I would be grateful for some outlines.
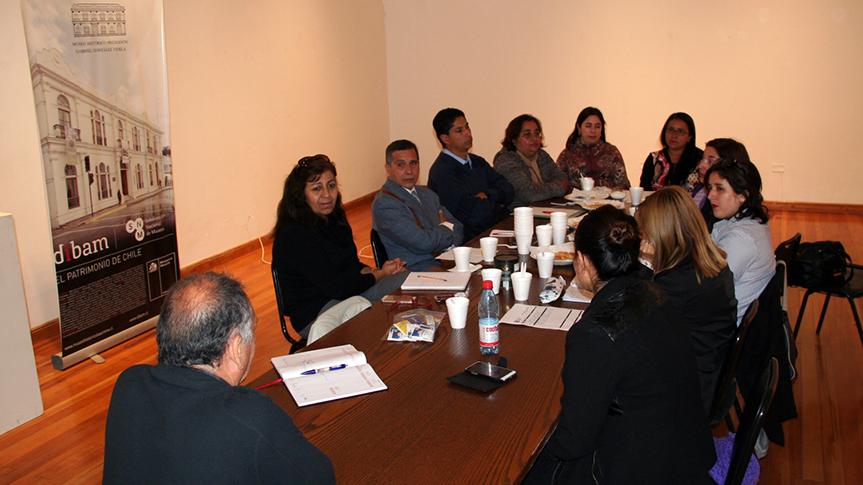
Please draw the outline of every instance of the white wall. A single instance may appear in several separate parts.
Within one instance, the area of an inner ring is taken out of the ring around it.
[[[252,2],[169,0],[165,6],[171,129],[180,261],[185,265],[231,248],[271,230],[284,179],[302,155],[327,153],[337,166],[344,201],[375,191],[381,183],[383,169],[378,167],[389,134],[383,13],[379,0],[339,2],[269,0]]]
[[[695,118],[699,147],[711,138],[730,136],[744,142],[761,170],[768,200],[863,204],[859,187],[863,175],[853,142],[863,121],[863,4],[852,0],[826,2],[667,0],[649,2],[562,0],[533,1],[384,0],[388,63],[391,136],[412,138],[419,144],[426,171],[438,152],[430,119],[441,107],[454,106],[464,109],[474,132],[474,151],[492,161],[507,122],[522,112],[532,113],[543,121],[548,152],[556,159],[580,109],[589,105],[600,107],[607,118],[609,139],[622,151],[630,180],[637,182],[646,153],[658,148],[658,135],[665,118],[673,111],[686,111]]]
[[[336,163],[345,201],[377,190],[384,178],[381,162],[389,134],[383,9],[380,0],[327,1],[307,0],[260,0],[252,2],[193,0],[165,0],[166,43],[171,119],[171,138],[180,262],[185,266],[248,241],[271,230],[284,179],[301,155],[327,153]],[[0,100],[5,112],[0,121],[0,210],[15,214],[31,325],[39,325],[58,316],[50,231],[26,46],[18,0],[0,0],[0,77],[3,81]]]
[[[166,39],[180,260],[184,266],[228,249],[270,230],[283,179],[300,155],[327,152],[337,164],[346,201],[377,189],[382,179],[382,150],[390,139],[406,137],[418,142],[426,171],[438,150],[431,126],[432,115],[445,105],[465,108],[475,133],[475,152],[492,159],[507,121],[525,111],[543,120],[549,152],[556,158],[580,108],[598,105],[607,116],[609,140],[622,150],[631,180],[636,180],[646,153],[657,148],[660,125],[671,111],[686,110],[696,119],[699,146],[712,137],[733,136],[745,142],[762,170],[768,200],[863,203],[856,186],[863,179],[853,142],[863,121],[863,6],[852,0],[825,2],[662,0],[651,2],[400,0],[258,0],[250,3],[224,0],[165,0]],[[31,323],[35,326],[58,316],[50,237],[28,64],[18,0],[0,0],[0,76],[2,80],[0,130],[0,210],[15,214]]]

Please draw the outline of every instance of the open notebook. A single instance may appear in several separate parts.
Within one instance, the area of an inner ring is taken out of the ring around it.
[[[366,360],[365,355],[350,345],[339,346],[271,358],[272,363],[299,407],[388,389]]]

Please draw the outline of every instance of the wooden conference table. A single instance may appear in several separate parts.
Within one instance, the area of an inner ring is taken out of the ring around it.
[[[481,285],[480,272],[476,271],[466,289],[471,300],[466,329],[452,331],[447,318],[439,326],[433,343],[387,342],[384,337],[393,315],[410,307],[378,303],[308,347],[314,349],[350,343],[363,353],[389,389],[381,392],[298,408],[286,388],[280,384],[263,390],[288,412],[304,435],[333,461],[338,483],[515,483],[523,477],[555,425],[559,414],[562,391],[561,373],[566,332],[501,324],[501,354],[518,373],[517,378],[487,395],[450,384],[446,379],[477,360],[497,361],[497,357],[483,358],[479,352],[477,306]],[[534,274],[529,304],[539,304],[538,293],[543,281],[539,278],[534,261],[530,260],[528,270]],[[507,294],[502,290],[499,296],[502,316],[514,302],[511,289]],[[568,283],[574,274],[571,265],[555,267],[555,275],[564,275]],[[253,387],[278,378],[272,369],[249,385]],[[432,309],[446,312],[445,304],[436,304],[433,298],[425,297]],[[512,217],[498,224],[497,228],[512,229]],[[581,308],[585,306],[558,301],[551,305]],[[479,246],[477,238],[467,245]],[[419,295],[429,292],[404,292]]]

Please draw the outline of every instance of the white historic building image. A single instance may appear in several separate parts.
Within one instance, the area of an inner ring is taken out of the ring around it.
[[[133,113],[120,104],[77,82],[74,74],[63,61],[60,53],[49,49],[40,51],[35,60],[31,59],[31,70],[52,227],[57,228],[112,207],[123,205],[156,193],[170,183],[169,149],[162,144],[163,131],[143,113]]]

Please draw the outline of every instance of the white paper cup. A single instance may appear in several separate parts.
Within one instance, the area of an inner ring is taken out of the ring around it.
[[[590,177],[583,177],[579,180],[581,181],[581,186],[583,191],[589,191],[593,189],[594,187],[594,179]]]
[[[513,210],[513,214],[515,219],[522,217],[528,217],[533,218],[533,209],[530,207],[518,207]]]
[[[637,206],[641,203],[643,195],[643,187],[630,187],[631,205],[633,206]]]
[[[552,241],[554,245],[561,245],[565,243],[566,234],[567,230],[567,225],[552,225]]]
[[[454,258],[456,271],[464,272],[469,271],[470,267],[470,258],[471,248],[462,246],[453,249]]]
[[[446,303],[448,315],[452,329],[463,329],[466,325],[466,318],[469,304],[469,300],[467,297],[456,296],[447,298]]]
[[[552,243],[552,227],[550,224],[536,226],[535,231],[537,239],[537,243],[539,247],[546,246],[550,246]]]
[[[530,253],[530,245],[532,238],[532,234],[520,234],[516,233],[515,236],[517,247],[517,252],[521,255],[525,255]]]
[[[491,281],[493,285],[493,290],[494,294],[499,294],[500,285],[502,274],[502,270],[495,268],[489,268],[481,270],[482,280],[485,281]]]
[[[551,277],[553,270],[555,256],[554,252],[547,251],[543,251],[536,254],[536,258],[537,262],[539,277],[542,278],[547,278]]]
[[[527,272],[515,272],[511,274],[514,297],[516,301],[525,301],[529,298],[532,274]]]
[[[492,263],[496,254],[498,242],[498,238],[494,237],[484,237],[480,239],[480,244],[484,262]]]
[[[555,211],[550,214],[550,225],[553,226],[560,224],[561,225],[566,226],[568,215],[568,213],[563,211]]]

